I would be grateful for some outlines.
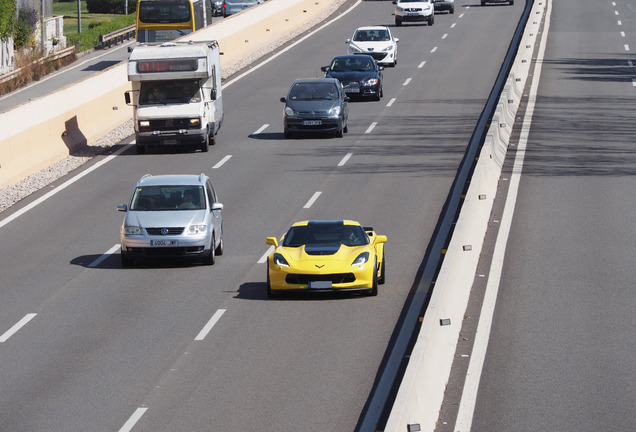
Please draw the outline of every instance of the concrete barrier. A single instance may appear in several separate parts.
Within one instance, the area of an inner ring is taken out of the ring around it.
[[[512,127],[518,110],[529,71],[530,59],[537,36],[541,15],[545,13],[547,0],[535,1],[509,76],[492,119],[463,203],[458,220],[436,281],[435,286],[404,375],[383,432],[403,432],[409,430],[434,432],[443,400],[471,289],[473,283],[509,141]]]
[[[126,64],[119,64],[79,82],[37,99],[0,113],[0,188],[16,183],[64,158],[77,149],[94,142],[132,117],[132,108],[125,105],[123,93],[131,87],[126,78]],[[265,3],[232,16],[185,37],[181,40],[218,40],[222,52],[221,69],[228,69],[262,49],[318,17],[339,0],[270,0]]]

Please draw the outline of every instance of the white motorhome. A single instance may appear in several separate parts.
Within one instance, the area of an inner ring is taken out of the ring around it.
[[[196,145],[205,153],[214,142],[223,120],[219,47],[217,41],[204,41],[198,42],[188,41],[186,42],[167,42],[160,44],[143,43],[133,47],[128,60],[128,78],[133,88],[125,93],[126,103],[133,106],[137,153],[144,154],[147,146]]]

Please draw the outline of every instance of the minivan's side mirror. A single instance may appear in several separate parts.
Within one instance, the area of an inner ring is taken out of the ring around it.
[[[285,97],[281,97],[280,99],[280,103],[281,102],[285,103],[286,102],[286,98]]]
[[[330,66],[324,66],[320,68],[321,71],[326,73],[327,71],[328,73],[329,67]]]
[[[117,210],[123,212],[127,212],[127,206],[126,204],[122,204],[117,206]]]

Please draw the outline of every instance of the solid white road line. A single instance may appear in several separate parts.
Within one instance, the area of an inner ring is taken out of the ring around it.
[[[353,154],[354,153],[347,153],[341,160],[338,164],[337,166],[339,167],[344,166],[349,159],[350,159]]]
[[[315,193],[314,194],[310,199],[304,206],[303,208],[307,209],[311,207],[322,193],[323,192],[319,191]]]
[[[23,208],[0,222],[0,228],[27,212],[42,202],[50,198],[67,187],[74,183],[111,160],[128,149],[128,148],[134,144],[128,144],[123,147],[110,156],[101,161],[74,177],[64,183]]]
[[[29,313],[7,331],[2,335],[0,337],[0,343],[6,342],[10,337],[27,324],[30,320],[34,318],[37,314],[33,313]]]
[[[547,5],[544,29],[539,51],[532,75],[534,77],[531,87],[516,154],[500,228],[495,245],[488,281],[475,337],[475,341],[460,402],[455,428],[455,432],[467,432],[471,430],[472,423],[478,390],[486,354],[504,260],[506,248],[512,222],[524,160],[541,74],[541,68],[546,46],[546,40],[549,33],[549,27],[551,11],[550,1]]]
[[[110,54],[111,50],[101,55],[91,58],[67,68],[62,69],[55,73],[49,75],[22,88],[16,90],[0,98],[2,100],[10,96],[21,92],[30,88],[35,85],[39,84],[57,76],[61,74],[80,67],[89,62],[96,60],[109,54]],[[131,45],[137,41],[131,41],[120,46],[122,48],[126,46]]]
[[[130,432],[139,419],[140,419],[147,410],[149,408],[138,408],[124,425],[119,431],[120,432]]]
[[[232,156],[233,155],[226,155],[225,157],[221,159],[218,163],[213,166],[212,169],[217,169],[219,168],[229,160]]]
[[[195,341],[199,341],[204,340],[209,332],[219,320],[224,313],[225,313],[226,309],[218,309],[215,313],[195,338]]]
[[[120,244],[116,244],[110,249],[94,261],[88,265],[89,268],[93,268],[97,266],[108,257],[113,254],[119,249],[121,245]]]

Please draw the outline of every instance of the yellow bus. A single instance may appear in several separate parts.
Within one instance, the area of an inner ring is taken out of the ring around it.
[[[139,0],[137,6],[136,33],[138,42],[162,42],[172,40],[202,28],[211,23],[211,12],[207,6],[210,0]]]

